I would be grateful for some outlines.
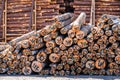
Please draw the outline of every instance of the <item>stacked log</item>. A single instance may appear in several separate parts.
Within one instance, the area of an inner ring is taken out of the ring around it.
[[[2,1],[0,1],[0,43],[3,39],[3,33],[2,20]]]
[[[59,9],[60,7],[58,3],[57,5],[57,1],[53,0],[43,0],[45,1],[41,0],[37,0],[36,5],[37,11],[37,15],[36,13],[37,17],[36,15],[37,19],[37,23],[36,21],[37,25],[37,30],[38,30],[46,26],[47,25],[51,25],[49,24],[53,23],[54,20],[53,17],[59,14]]]
[[[74,9],[74,14],[78,15],[82,12],[85,12],[87,15],[86,21],[89,22],[90,18],[90,14],[91,6],[91,0],[74,0],[74,2],[71,2],[71,6],[72,4]]]
[[[119,75],[120,73],[119,74],[120,69],[119,62],[119,55],[118,51],[120,48],[120,41],[119,36],[120,38],[119,31],[120,25],[120,21],[119,17],[105,14],[104,15],[103,14],[99,20],[98,19],[97,27],[92,27],[91,32],[87,37],[88,45],[87,51],[90,55],[91,53],[92,58],[89,59],[90,61],[94,61],[94,66],[98,69],[96,70],[101,71],[96,74],[102,75],[106,75],[104,74],[111,75]],[[114,69],[113,67],[114,64]],[[86,57],[88,58],[88,56]]]
[[[29,75],[33,74],[46,75],[52,75],[57,76],[57,75],[61,76],[74,75],[86,74],[93,75],[120,75],[120,44],[119,46],[120,37],[119,39],[120,34],[119,29],[120,31],[120,20],[117,16],[109,15],[104,14],[99,20],[96,27],[86,23],[86,15],[83,11],[76,19],[74,19],[74,15],[70,13],[65,13],[65,14],[54,17],[54,23],[39,30],[35,32],[31,35],[28,35],[29,33],[14,40],[13,40],[9,43],[11,46],[0,52],[0,73],[6,73],[10,75],[20,74]]]
[[[7,41],[9,41],[15,38],[16,37],[21,36],[23,34],[27,33],[31,30],[30,26],[29,22],[30,24],[30,17],[32,5],[32,1],[30,0],[21,0],[23,1],[19,0],[15,1],[17,0],[13,1],[15,0],[8,0],[7,5],[7,32],[6,37],[7,35]]]

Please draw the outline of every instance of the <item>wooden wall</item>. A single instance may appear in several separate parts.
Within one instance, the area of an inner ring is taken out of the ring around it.
[[[89,22],[90,18],[90,12],[91,4],[91,0],[36,0],[36,26],[37,30],[42,29],[40,28],[47,26],[45,25],[50,25],[53,21],[53,17],[59,14],[67,12],[72,12],[79,16],[80,12],[86,12],[87,16],[87,22]],[[35,19],[33,18],[31,18],[33,9],[33,5],[32,1],[35,1],[33,0],[7,0],[7,30],[6,34],[7,40],[8,41],[16,37],[26,33],[32,30],[33,30],[31,23],[31,19]],[[96,2],[95,7],[96,15],[95,13],[96,19],[97,20],[103,14],[110,14],[120,16],[120,0],[95,0]],[[0,27],[0,40],[1,42],[3,31],[2,17],[0,22],[1,22]],[[2,9],[1,11],[2,5],[2,0],[0,0],[0,16],[3,16],[1,15]]]

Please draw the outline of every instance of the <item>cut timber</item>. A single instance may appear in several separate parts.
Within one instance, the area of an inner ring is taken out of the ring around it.
[[[44,67],[45,66],[44,63],[40,63],[39,61],[33,61],[31,67],[34,72],[40,72]]]
[[[81,25],[85,24],[86,15],[83,11],[73,23],[72,25],[72,29],[76,31],[80,31],[79,30],[81,27]]]
[[[58,54],[54,53],[52,53],[51,55],[50,53],[49,60],[54,63],[59,62],[60,58],[60,56]]]

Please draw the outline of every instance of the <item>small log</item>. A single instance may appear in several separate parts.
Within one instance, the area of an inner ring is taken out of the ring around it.
[[[50,41],[46,42],[46,47],[52,49],[56,46],[55,41],[51,40],[53,41]]]
[[[29,56],[28,59],[28,61],[34,61],[35,60],[35,56]]]
[[[71,29],[72,25],[72,23],[60,29],[61,34],[67,34],[67,32]]]
[[[79,30],[76,34],[76,38],[81,39],[82,39],[86,36],[88,35],[86,34],[89,34],[92,26],[90,25],[84,25],[86,26],[82,26],[80,30],[80,32]]]
[[[39,72],[44,68],[45,64],[43,63],[38,62],[40,61],[33,61],[31,67],[34,72]]]
[[[24,67],[22,70],[22,71],[24,75],[29,75],[33,72],[32,71],[30,67]]]
[[[59,47],[55,47],[53,50],[54,53],[58,53],[60,50],[60,48]]]
[[[50,34],[52,39],[54,39],[58,36],[58,32],[51,32]]]
[[[30,47],[29,42],[28,40],[24,40],[20,42],[22,43],[21,44],[22,48],[29,48]]]
[[[105,35],[110,36],[113,34],[112,31],[113,30],[107,30],[106,32],[105,30]]]
[[[52,39],[50,34],[45,36],[44,35],[43,40],[46,42],[51,41],[51,39]]]
[[[106,61],[103,59],[98,59],[95,63],[96,68],[99,69],[104,69],[106,66]]]
[[[55,40],[55,41],[57,45],[61,45],[63,42],[63,37],[62,36],[58,36]]]
[[[109,39],[109,43],[115,43],[116,41],[116,40],[115,36],[110,36]]]
[[[45,62],[47,58],[47,54],[43,51],[42,51],[38,52],[38,53],[36,57],[37,61],[41,62],[41,63]]]
[[[115,57],[115,62],[118,64],[120,64],[120,56],[119,55]]]
[[[93,34],[90,33],[87,37],[87,41],[89,42],[93,42]]]
[[[52,53],[52,49],[51,48],[47,48],[46,47],[45,52],[48,54]]]
[[[82,39],[77,42],[77,43],[80,48],[84,48],[88,46],[88,42],[84,39]]]
[[[94,34],[95,34],[100,31],[100,28],[98,27],[92,27],[91,29],[91,33]]]
[[[67,47],[72,45],[73,43],[73,42],[72,38],[67,37],[63,40],[63,44]]]
[[[86,68],[93,69],[95,68],[95,64],[94,61],[87,61],[86,64]]]
[[[50,54],[49,59],[51,62],[55,63],[59,62],[60,58],[61,57],[57,54],[55,53],[51,53],[53,54]]]
[[[68,33],[68,37],[72,38],[75,37],[75,31],[73,30],[69,30]]]
[[[22,54],[27,56],[32,54],[31,50],[28,48],[29,49],[24,49],[22,52]]]

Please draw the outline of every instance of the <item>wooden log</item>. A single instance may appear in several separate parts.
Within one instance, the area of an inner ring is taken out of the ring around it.
[[[103,59],[98,59],[95,63],[96,68],[99,69],[104,69],[106,66],[106,61]]]
[[[52,49],[56,46],[55,41],[51,40],[53,41],[50,41],[46,42],[46,47]]]
[[[54,20],[59,22],[60,20],[60,22],[71,18],[72,16],[73,18],[73,14],[69,13],[64,13],[66,14],[59,15],[55,17],[54,16]]]
[[[0,45],[0,52],[10,47],[10,45]]]
[[[85,24],[86,15],[83,11],[73,23],[72,25],[72,29],[76,31],[80,31],[79,30],[81,27],[81,25]]]
[[[29,42],[28,40],[24,40],[20,42],[22,43],[21,44],[22,48],[29,48],[30,47]]]
[[[60,34],[67,34],[67,32],[71,29],[72,25],[72,23],[68,25],[62,28],[61,28],[60,32],[62,33]]]
[[[63,44],[67,47],[72,45],[73,43],[73,42],[72,38],[67,37],[63,40]]]
[[[86,68],[93,69],[95,68],[95,64],[94,61],[87,61],[86,64]]]
[[[117,63],[113,62],[112,61],[109,65],[109,68],[112,69],[118,69],[119,67]]]
[[[34,32],[36,31],[31,31],[33,32],[30,32],[26,34],[25,34],[20,37],[14,39],[9,42],[10,45],[13,46],[17,43],[22,40],[24,40],[31,37],[33,34],[34,36]]]
[[[89,34],[92,26],[90,25],[84,25],[86,26],[82,26],[80,30],[80,32],[79,30],[76,34],[76,38],[81,39],[82,39],[86,36],[88,35],[86,34]]]
[[[67,56],[66,55],[62,55],[61,58],[62,62],[66,62],[67,60]]]
[[[45,36],[44,35],[43,40],[46,42],[51,40],[51,35],[50,34]]]
[[[91,30],[92,34],[95,34],[100,31],[100,28],[98,27],[92,27]]]
[[[12,53],[9,49],[10,48],[5,49],[4,51],[0,52],[0,58],[2,58],[6,56],[8,54],[12,54]]]
[[[75,31],[73,30],[69,30],[68,33],[68,37],[72,38],[75,37]]]
[[[105,33],[107,36],[111,36],[113,34],[112,31],[113,30],[109,30],[105,31]]]
[[[72,20],[76,19],[73,17],[68,19],[58,22],[55,23],[59,25],[57,27],[60,29],[68,25],[74,21]]]
[[[109,39],[109,43],[115,43],[116,41],[116,40],[115,36],[110,36]]]
[[[28,56],[32,54],[31,50],[29,48],[27,49],[23,49],[22,54]]]
[[[57,54],[55,53],[51,53],[53,54],[50,54],[49,59],[52,63],[56,63],[59,62],[60,58],[61,57]]]
[[[45,64],[43,63],[38,62],[40,61],[33,61],[31,67],[33,71],[38,73],[39,72],[44,68]]]
[[[51,48],[47,48],[46,47],[45,52],[48,54],[52,53],[52,49]]]
[[[115,57],[115,62],[118,64],[120,64],[120,56],[119,55]]]
[[[62,36],[58,36],[55,40],[55,41],[57,45],[61,45],[63,42],[63,37]]]
[[[35,56],[29,56],[28,59],[28,61],[34,61],[35,60]]]
[[[88,42],[84,39],[82,39],[77,42],[77,43],[80,48],[84,48],[88,46]]]
[[[113,25],[112,28],[113,33],[114,32],[118,32],[118,25]]]
[[[58,36],[58,32],[51,32],[50,34],[52,39],[54,39]]]
[[[47,54],[43,51],[42,51],[38,52],[38,53],[36,57],[37,61],[41,62],[41,63],[45,62],[47,58]]]
[[[22,71],[24,75],[29,75],[33,72],[32,71],[30,67],[24,67],[22,70]]]
[[[90,33],[87,37],[87,41],[89,42],[93,42],[93,34]]]
[[[60,48],[59,47],[55,47],[53,50],[54,53],[58,53],[60,50]]]

